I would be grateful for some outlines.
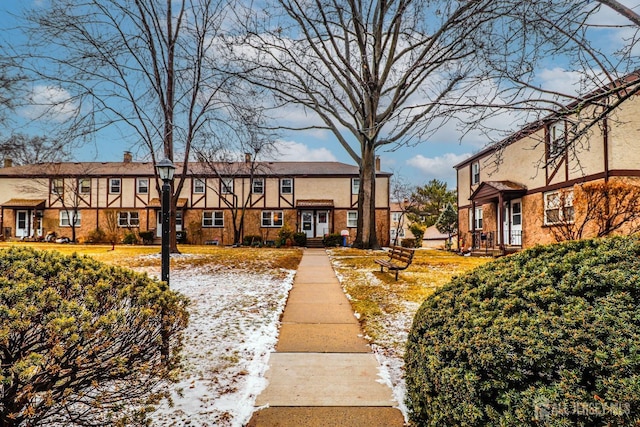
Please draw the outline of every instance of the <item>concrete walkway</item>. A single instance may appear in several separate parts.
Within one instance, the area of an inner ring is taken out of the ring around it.
[[[271,354],[267,374],[268,386],[256,400],[257,410],[249,422],[250,427],[267,426],[296,427],[306,426],[341,427],[377,426],[392,427],[404,425],[404,420],[393,399],[391,389],[380,381],[378,364],[361,332],[359,324],[333,270],[326,252],[322,249],[306,249],[298,269],[284,312],[276,352]]]

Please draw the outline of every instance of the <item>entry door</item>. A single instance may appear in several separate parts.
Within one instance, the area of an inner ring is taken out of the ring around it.
[[[156,237],[162,237],[162,211],[160,210],[156,210],[157,225],[156,230]],[[183,216],[183,212],[180,210],[176,212],[176,228],[175,226],[176,231],[182,231],[183,227],[182,220]]]
[[[328,221],[329,215],[328,211],[318,211],[316,215],[316,237],[324,237],[324,235],[329,234],[329,225]]]
[[[522,246],[522,206],[521,199],[515,199],[510,202],[510,206],[505,206],[504,222],[503,226],[504,228],[504,241],[505,245]]]
[[[29,237],[29,212],[25,210],[16,211],[16,232],[15,236],[20,238],[25,237]]]
[[[301,227],[302,227],[301,231],[305,233],[307,238],[313,238],[314,234],[313,225],[314,225],[313,218],[313,211],[301,211]]]

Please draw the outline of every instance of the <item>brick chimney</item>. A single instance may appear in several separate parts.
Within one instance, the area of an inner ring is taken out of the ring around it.
[[[245,153],[245,163],[251,163],[251,154],[249,153]]]
[[[128,151],[125,151],[124,153],[123,162],[126,163],[131,163],[133,158],[132,155],[132,153]]]
[[[376,172],[379,172],[381,169],[381,161],[379,156],[376,156],[375,159],[375,168]]]
[[[4,161],[4,168],[11,168],[13,164],[12,159],[8,158],[5,158]]]

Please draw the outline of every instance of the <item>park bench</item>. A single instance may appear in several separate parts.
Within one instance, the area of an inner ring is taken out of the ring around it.
[[[410,266],[412,262],[415,250],[414,249],[397,246],[390,246],[389,259],[376,259],[375,263],[381,265],[381,272],[383,272],[385,267],[390,271],[388,272],[395,271],[395,280],[398,281],[398,273],[400,270],[404,270]]]

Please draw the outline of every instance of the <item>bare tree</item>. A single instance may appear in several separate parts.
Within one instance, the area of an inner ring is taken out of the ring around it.
[[[92,135],[106,127],[117,126],[124,135],[144,150],[154,164],[163,157],[175,161],[179,160],[175,183],[172,188],[171,243],[172,252],[177,250],[174,228],[177,197],[183,187],[194,141],[213,130],[224,108],[230,100],[228,91],[228,74],[221,72],[222,62],[215,52],[220,48],[219,35],[228,3],[223,0],[137,0],[126,2],[115,0],[90,0],[82,2],[60,0],[28,12],[25,16],[32,25],[26,28],[30,35],[23,67],[30,77],[56,88],[67,97],[60,96],[45,107],[50,111],[58,111],[65,106],[68,127],[77,135]],[[156,180],[158,191],[162,184]]]
[[[44,136],[37,136],[31,137],[21,133],[12,135],[7,139],[0,143],[0,155],[6,159],[11,159],[16,165],[21,165],[62,161],[68,159],[68,153],[66,153],[66,145],[64,141],[50,139]]]
[[[352,1],[275,0],[268,3],[262,14],[253,14],[254,19],[241,18],[252,25],[236,59],[244,64],[247,79],[252,83],[268,90],[274,95],[274,107],[295,105],[314,115],[305,125],[282,125],[294,129],[322,128],[331,132],[360,167],[360,187],[358,209],[358,230],[355,245],[363,247],[378,247],[375,229],[375,153],[384,147],[391,148],[424,141],[457,111],[472,104],[476,107],[485,102],[475,88],[489,77],[478,53],[492,21],[503,14],[500,2],[483,1],[465,2],[422,2],[407,0],[386,2]]]
[[[553,225],[550,229],[556,241],[575,240],[587,237],[603,237],[617,233],[631,234],[640,231],[640,185],[615,180],[615,181],[585,183],[574,187],[574,190],[567,190],[557,193],[557,199],[550,207]]]

